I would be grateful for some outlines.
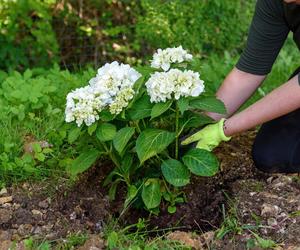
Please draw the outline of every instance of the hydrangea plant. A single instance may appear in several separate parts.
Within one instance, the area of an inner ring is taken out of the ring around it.
[[[223,103],[214,97],[205,94],[205,87],[199,73],[192,70],[193,56],[181,47],[175,48],[160,49],[154,54],[150,67],[140,67],[136,70],[128,65],[115,62],[105,65],[99,69],[96,76],[90,80],[87,86],[73,91],[67,95],[66,116],[66,122],[75,122],[79,128],[75,128],[70,134],[84,134],[84,138],[90,137],[88,149],[81,153],[72,163],[69,169],[71,174],[76,175],[84,171],[94,164],[101,157],[112,160],[112,170],[105,180],[104,185],[110,185],[109,194],[112,199],[115,197],[118,186],[123,182],[127,187],[127,198],[125,202],[125,207],[134,202],[155,213],[159,213],[159,208],[163,200],[168,207],[168,211],[172,213],[176,211],[176,203],[184,201],[184,196],[180,188],[190,183],[191,173],[200,176],[212,176],[218,172],[218,161],[212,153],[205,150],[193,148],[184,153],[181,149],[179,141],[181,137],[188,134],[191,129],[200,127],[213,121],[201,111],[209,111],[221,113],[226,113]]]

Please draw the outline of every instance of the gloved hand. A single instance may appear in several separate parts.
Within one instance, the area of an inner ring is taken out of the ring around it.
[[[231,137],[227,137],[224,133],[224,127],[223,129],[225,119],[221,119],[220,121],[214,124],[208,125],[201,130],[184,140],[181,144],[184,145],[190,144],[190,143],[198,141],[196,148],[199,148],[204,149],[210,151],[214,149],[216,147],[223,141],[228,141],[232,138]]]

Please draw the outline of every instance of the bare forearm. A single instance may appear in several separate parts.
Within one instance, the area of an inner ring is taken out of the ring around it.
[[[234,68],[228,75],[217,92],[216,96],[224,103],[227,110],[227,114],[226,117],[230,117],[233,113],[237,111],[240,106],[246,101],[259,86],[262,82],[266,76],[260,76],[247,73]],[[220,114],[212,113],[208,113],[209,116],[216,120],[219,120],[225,116]]]
[[[256,126],[281,116],[300,108],[300,88],[297,76],[292,79],[280,87],[274,90],[269,94],[260,100],[241,112],[230,117],[226,122],[225,135],[230,136],[236,134],[240,132],[245,131]]]

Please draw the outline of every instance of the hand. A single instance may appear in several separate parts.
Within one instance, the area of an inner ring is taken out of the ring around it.
[[[224,125],[225,119],[221,119],[220,121],[214,124],[208,125],[198,132],[194,134],[186,139],[180,144],[185,145],[195,142],[198,142],[195,148],[199,148],[204,149],[210,151],[214,149],[216,147],[223,141],[228,141],[232,138],[231,137],[227,137],[224,133]]]

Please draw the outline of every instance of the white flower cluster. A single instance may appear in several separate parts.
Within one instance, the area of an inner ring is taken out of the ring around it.
[[[151,75],[150,79],[146,83],[147,91],[150,97],[150,101],[155,103],[159,102],[163,102],[174,97],[177,101],[181,97],[193,96],[194,97],[199,96],[204,90],[204,81],[200,79],[200,73],[189,70],[182,71],[177,69],[172,69],[167,72],[157,72]]]
[[[105,105],[99,98],[96,98],[92,87],[88,86],[82,88],[78,88],[71,92],[67,96],[67,102],[65,112],[66,117],[65,118],[66,122],[76,121],[79,128],[84,121],[87,126],[89,126],[99,119],[98,113],[102,110]]]
[[[181,63],[185,61],[189,61],[192,60],[193,56],[192,55],[187,53],[188,52],[181,47],[183,46],[178,46],[180,47],[172,48],[168,48],[164,50],[160,49],[158,49],[156,53],[153,56],[153,58],[151,62],[151,67],[158,69],[161,68],[165,71],[168,71],[172,63]]]
[[[77,89],[67,95],[67,103],[65,112],[66,116],[66,122],[76,121],[77,125],[80,126],[84,121],[87,126],[89,126],[100,118],[98,114],[105,108],[108,108],[112,114],[118,114],[127,106],[129,101],[133,98],[135,92],[133,88],[134,84],[142,75],[128,65],[118,63],[115,61],[109,64],[106,64],[98,70],[97,75],[89,81],[89,85],[85,87]]]

